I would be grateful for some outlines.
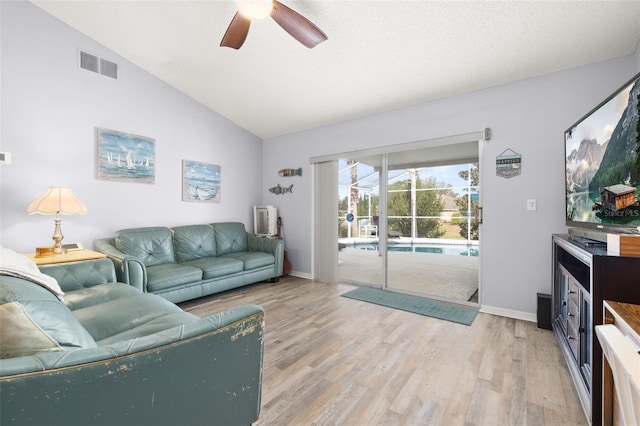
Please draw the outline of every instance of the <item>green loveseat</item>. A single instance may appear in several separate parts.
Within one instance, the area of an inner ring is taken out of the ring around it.
[[[260,410],[263,349],[263,310],[258,306],[244,305],[203,318],[196,317],[161,297],[144,293],[129,285],[116,282],[115,269],[110,259],[95,260],[41,267],[43,277],[54,277],[64,293],[63,301],[41,283],[13,275],[0,275],[0,425],[248,425],[257,420]]]
[[[235,222],[167,227],[149,227],[118,230],[114,237],[97,239],[93,243],[96,250],[105,254],[115,263],[118,280],[129,284],[145,292],[156,294],[176,303],[212,294],[269,279],[276,282],[283,273],[284,245],[283,240],[257,237],[245,231],[244,224]]]

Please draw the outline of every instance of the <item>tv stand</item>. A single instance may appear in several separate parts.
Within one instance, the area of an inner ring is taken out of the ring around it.
[[[595,337],[594,326],[604,324],[603,317],[604,300],[636,304],[640,304],[640,286],[637,281],[640,276],[640,257],[626,257],[607,254],[607,246],[589,246],[575,242],[573,235],[552,235],[553,268],[552,315],[552,326],[585,413],[591,424],[600,425],[602,418],[602,397],[603,393],[602,378],[602,350]]]

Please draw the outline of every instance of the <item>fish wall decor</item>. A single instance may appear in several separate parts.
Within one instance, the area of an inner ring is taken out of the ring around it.
[[[270,188],[269,187],[269,191],[277,195],[289,193],[292,193],[293,184],[288,187],[282,187],[279,183],[277,186]]]
[[[302,168],[297,168],[299,169],[282,169],[278,171],[278,175],[285,177],[298,176],[302,176]]]

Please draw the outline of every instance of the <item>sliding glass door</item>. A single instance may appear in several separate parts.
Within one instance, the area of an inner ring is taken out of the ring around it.
[[[445,165],[420,167],[416,162],[409,167],[394,163],[394,155],[390,154],[387,195],[388,236],[387,243],[387,289],[407,293],[460,302],[477,302],[479,262],[479,243],[474,208],[479,199],[479,183],[475,177],[479,176],[477,163],[462,162]]]
[[[480,202],[479,139],[462,135],[437,142],[409,144],[398,147],[346,154],[337,159],[338,215],[338,281],[372,286],[386,290],[469,304],[479,303],[480,235],[476,212]]]
[[[383,264],[383,258],[379,249],[380,212],[379,208],[380,202],[379,192],[380,172],[379,168],[380,158],[373,159],[362,158],[358,160],[345,158],[338,161],[338,181],[339,191],[338,211],[339,253],[338,274],[342,281],[381,287],[383,282],[382,272]]]

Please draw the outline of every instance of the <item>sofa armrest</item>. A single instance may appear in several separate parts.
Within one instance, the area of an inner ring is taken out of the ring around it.
[[[112,283],[117,281],[116,275],[113,263],[110,259],[106,258],[101,259],[39,266],[39,269],[44,273],[55,278],[63,291],[70,291],[105,283]]]
[[[248,233],[248,247],[249,251],[258,251],[273,254],[274,256],[283,255],[284,249],[284,243],[282,239],[278,239],[263,237],[258,237],[252,234]]]
[[[98,251],[106,255],[112,261],[115,266],[117,280],[135,287],[144,292],[147,292],[147,274],[145,265],[141,260],[133,256],[128,255],[122,252],[115,247],[115,238],[104,238],[94,240],[94,248]]]
[[[244,305],[186,324],[147,336],[96,348],[0,360],[0,392],[3,396],[0,424],[123,424],[231,424],[250,424],[257,420],[260,408],[263,348],[264,312],[259,306]]]
[[[263,252],[271,254],[275,256],[274,277],[279,277],[283,274],[284,251],[284,241],[281,239],[268,238],[264,237],[259,237],[247,232],[248,246],[249,251],[258,252]]]

